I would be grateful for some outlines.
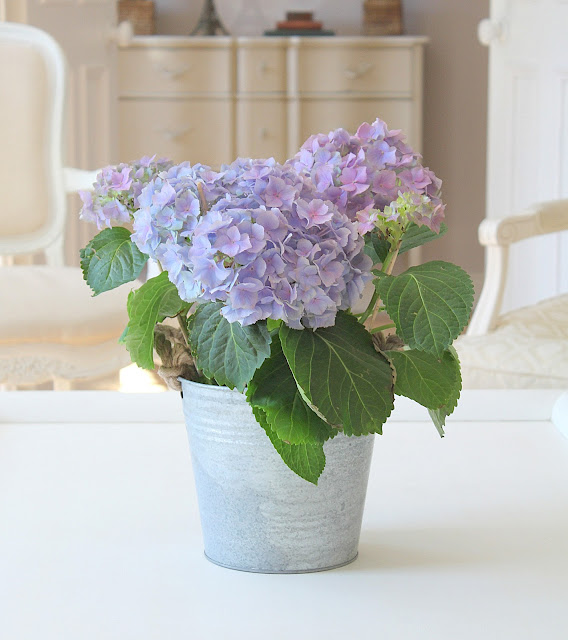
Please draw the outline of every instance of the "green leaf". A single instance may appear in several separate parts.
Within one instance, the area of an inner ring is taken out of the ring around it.
[[[190,342],[196,358],[196,366],[209,378],[214,378],[219,385],[223,385],[243,391],[257,369],[270,354],[271,337],[263,321],[243,328],[238,322],[230,323],[219,313],[224,304],[208,302],[199,306],[190,319]]]
[[[269,332],[276,330],[281,326],[282,322],[281,320],[275,320],[271,318],[267,318],[267,328]]]
[[[248,386],[247,395],[250,404],[263,410],[270,428],[280,440],[290,444],[317,443],[322,443],[333,435],[334,430],[311,410],[303,400],[282,350],[278,334],[272,338],[271,353],[254,375]]]
[[[136,280],[149,256],[142,253],[131,240],[131,232],[127,229],[120,226],[103,230],[89,242],[85,248],[80,250],[81,266],[83,277],[95,295],[115,288],[122,284]]]
[[[444,223],[441,224],[440,232],[436,233],[424,225],[418,225],[415,223],[411,223],[404,233],[399,251],[400,254],[439,238],[443,237],[447,231],[447,225]]]
[[[373,230],[365,235],[365,253],[371,257],[373,261],[373,264],[383,263],[390,249],[390,244],[384,235],[379,231]]]
[[[388,314],[396,326],[398,335],[412,348],[433,353],[441,357],[444,352],[465,327],[469,319],[473,302],[473,286],[469,275],[459,267],[450,263],[439,261],[433,261],[411,268],[397,276],[382,275],[375,284]]]
[[[192,304],[181,300],[177,288],[171,282],[172,286],[168,288],[163,297],[159,309],[158,322],[162,322],[167,317],[174,317],[183,312],[188,311]]]
[[[396,370],[395,393],[409,398],[417,402],[426,408],[436,410],[446,405],[450,398],[454,397],[457,389],[459,394],[459,364],[454,358],[450,351],[445,351],[441,358],[430,353],[416,350],[408,350],[404,351],[386,351],[385,355],[390,359]]]
[[[149,280],[129,295],[127,306],[129,317],[129,322],[120,339],[126,346],[133,361],[144,369],[154,369],[153,353],[154,339],[154,328],[157,322],[161,322],[166,317],[172,317],[188,309],[189,304],[180,299],[174,284],[169,281],[167,272],[163,272],[158,276]]]
[[[318,480],[325,466],[326,459],[323,449],[323,443],[309,444],[288,444],[279,439],[271,429],[267,421],[265,413],[259,407],[251,407],[257,421],[262,426],[274,447],[286,465],[296,474],[306,480],[316,485],[318,484]]]
[[[452,414],[456,407],[459,399],[462,385],[460,366],[458,354],[453,346],[449,348],[449,352],[452,356],[457,366],[457,380],[452,393],[443,406],[437,409],[429,409],[429,414],[441,437],[444,437],[444,431],[445,421],[448,416]]]
[[[345,435],[363,435],[382,432],[382,426],[393,409],[393,380],[391,368],[386,359],[375,351],[371,336],[355,318],[345,312],[339,311],[334,326],[315,330],[295,330],[283,325],[280,330],[282,348],[298,386],[311,407],[331,425],[344,431]]]

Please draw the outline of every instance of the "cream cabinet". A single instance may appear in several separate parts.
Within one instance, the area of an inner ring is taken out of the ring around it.
[[[295,154],[302,142],[311,134],[343,127],[352,131],[362,122],[381,117],[393,128],[404,129],[412,146],[420,150],[422,133],[422,68],[424,37],[290,37],[238,38],[220,37],[204,38],[154,36],[135,38],[119,51],[119,144],[121,160],[126,161],[154,153],[179,161],[201,162],[216,167],[239,156],[274,157],[281,161]]]

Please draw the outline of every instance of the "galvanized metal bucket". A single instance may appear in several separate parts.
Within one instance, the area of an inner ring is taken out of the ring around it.
[[[183,404],[198,497],[206,558],[214,563],[232,569],[264,573],[297,573],[327,570],[348,564],[356,559],[374,440],[373,436],[347,438],[341,434],[325,444],[326,466],[317,487],[297,476],[284,464],[261,427],[256,421],[243,394],[224,387],[209,386],[182,380]]]

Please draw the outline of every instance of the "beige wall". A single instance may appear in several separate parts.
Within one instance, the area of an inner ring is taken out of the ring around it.
[[[425,53],[424,118],[424,138],[423,151],[426,163],[442,178],[450,230],[445,238],[424,249],[426,258],[435,259],[442,252],[443,258],[458,263],[473,274],[480,274],[483,270],[483,252],[477,243],[477,228],[485,213],[485,178],[486,156],[488,50],[477,42],[476,31],[478,22],[489,15],[489,0],[404,0],[406,29],[410,33],[424,33],[432,40]]]
[[[489,0],[403,0],[406,33],[427,35],[432,39],[425,56],[424,119],[424,140],[423,151],[426,163],[442,178],[450,232],[446,238],[425,249],[426,259],[441,258],[454,261],[476,275],[483,271],[483,253],[477,242],[476,229],[484,215],[485,203],[486,107],[487,103],[487,50],[476,41],[477,22],[489,14]],[[336,30],[338,34],[348,35],[361,33],[362,0],[311,0],[290,2],[286,0],[258,0],[267,28],[283,17],[287,7],[313,9],[325,26]],[[182,0],[156,0],[158,32],[165,34],[189,34],[194,27],[201,9],[201,2]],[[230,31],[236,22],[241,4],[240,0],[215,0],[220,14]]]

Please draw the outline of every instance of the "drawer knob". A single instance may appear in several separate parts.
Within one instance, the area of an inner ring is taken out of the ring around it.
[[[263,74],[265,74],[270,68],[266,61],[264,60],[262,60],[259,64],[258,68],[260,73]]]
[[[344,74],[348,79],[353,80],[357,79],[363,76],[373,69],[374,65],[369,63],[363,63],[354,68],[355,67],[349,67],[344,69]]]
[[[187,73],[191,69],[191,65],[181,67],[173,68],[169,68],[165,66],[156,63],[153,65],[155,71],[156,71],[165,77],[171,80],[175,79]]]
[[[171,141],[176,141],[183,137],[193,129],[191,128],[184,128],[182,129],[168,129],[158,130],[157,133],[161,134],[166,140]]]
[[[262,139],[267,139],[269,136],[269,131],[267,127],[261,127],[259,130],[259,137]]]

